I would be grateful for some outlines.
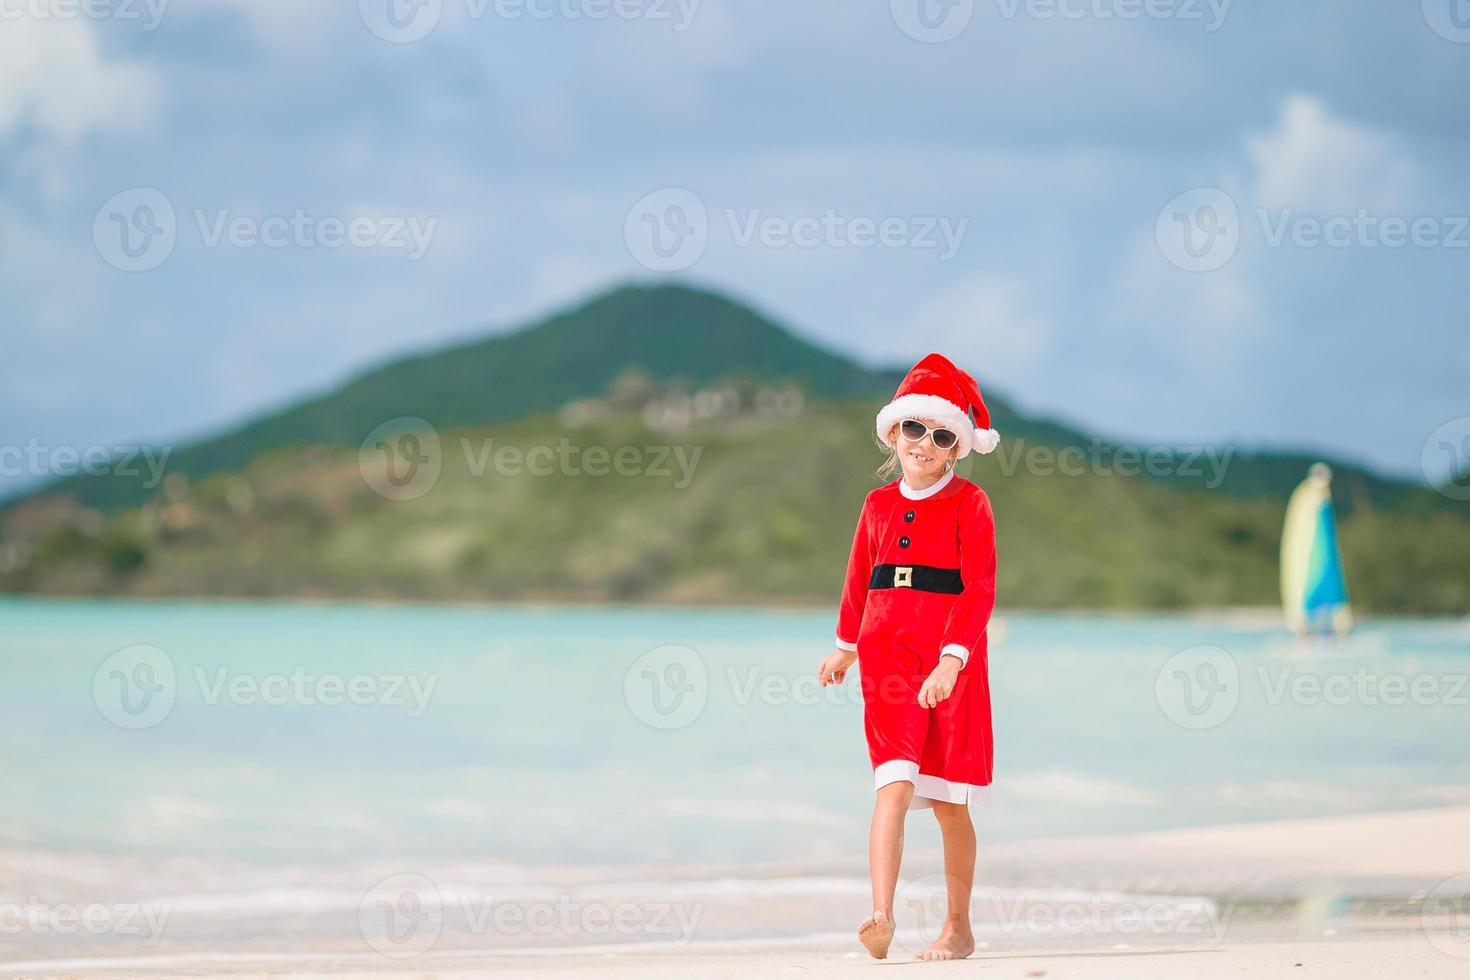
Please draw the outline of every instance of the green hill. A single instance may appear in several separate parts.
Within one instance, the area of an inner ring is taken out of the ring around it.
[[[352,378],[337,389],[265,415],[228,432],[172,451],[167,470],[194,479],[243,468],[263,452],[321,443],[355,447],[382,421],[404,416],[419,416],[441,429],[498,423],[555,411],[568,402],[607,390],[618,377],[635,370],[657,383],[680,381],[697,384],[723,377],[794,383],[818,399],[870,397],[892,392],[903,372],[868,370],[843,357],[803,341],[746,306],[711,292],[680,286],[628,286],[513,331],[432,352],[401,358]],[[138,480],[74,478],[36,492],[61,492],[88,506],[108,510],[145,501],[151,493]]]
[[[395,597],[399,598],[621,600],[677,602],[833,602],[854,524],[880,454],[864,437],[872,411],[867,402],[810,405],[796,420],[736,417],[694,425],[675,438],[651,431],[637,413],[623,411],[570,431],[554,417],[541,416],[501,426],[440,432],[442,471],[430,490],[412,499],[391,500],[369,488],[354,450],[325,446],[267,454],[237,474],[216,476],[101,521],[58,520],[33,539],[29,561],[0,578],[7,590],[75,594]],[[1010,607],[1171,608],[1274,603],[1282,501],[1242,501],[1208,490],[1173,488],[1143,477],[1011,471],[993,455],[961,464],[991,494],[998,520],[1001,600]],[[1470,524],[1448,513],[1387,512],[1362,507],[1342,525],[1345,561],[1357,604],[1380,612],[1463,613],[1470,605],[1470,581],[1461,559],[1470,545]],[[543,476],[528,468],[526,453],[563,443],[575,452]],[[584,463],[590,446],[607,450],[600,467]],[[632,454],[622,475],[610,463],[621,448]]]
[[[908,365],[873,370],[801,339],[749,307],[715,292],[678,285],[624,286],[513,331],[435,351],[403,357],[357,375],[331,391],[263,415],[229,431],[182,447],[170,447],[167,470],[194,480],[243,468],[262,453],[318,444],[354,447],[382,421],[404,416],[422,417],[439,429],[502,423],[557,410],[570,401],[606,392],[618,378],[636,373],[657,384],[701,384],[727,378],[797,386],[812,400],[887,400]],[[1237,453],[1217,490],[1245,501],[1285,497],[1319,456],[1296,453]],[[0,504],[0,516],[27,500],[61,496],[105,512],[146,502],[155,491],[139,480],[111,475],[104,479],[80,477],[59,481]],[[1360,500],[1378,507],[1424,507],[1454,510],[1454,502],[1402,481],[1381,478],[1363,468],[1334,461],[1349,512]],[[993,386],[985,390],[994,425],[1010,440],[1019,437],[1044,445],[1117,448],[1065,424],[1022,415]],[[1207,480],[1190,476],[1171,463],[1166,483],[1205,487]]]
[[[163,488],[113,476],[60,482],[0,507],[0,590],[75,593],[625,599],[681,601],[831,600],[858,507],[879,457],[868,434],[874,407],[891,396],[902,369],[872,369],[810,344],[732,299],[684,286],[625,287],[511,333],[387,363],[323,394],[172,453]],[[1273,602],[1283,501],[1316,456],[1235,452],[1212,463],[1186,452],[1151,451],[1155,466],[1112,472],[1129,451],[1049,420],[1025,417],[989,387],[986,394],[1003,441],[996,455],[973,461],[973,476],[992,494],[1001,523],[1005,600],[1013,605],[1151,608]],[[1459,558],[1470,548],[1466,505],[1430,490],[1331,460],[1354,601],[1376,611],[1462,613],[1470,608],[1470,577]],[[359,467],[358,448],[387,419],[425,418],[440,435],[443,472],[432,491],[410,500],[388,500],[372,490]],[[648,455],[660,445],[700,454],[685,487],[663,477],[569,472],[506,474],[487,464],[486,450],[569,445]],[[670,434],[647,410],[664,404],[688,409],[695,394],[735,401]],[[800,391],[797,414],[757,412],[759,392]],[[1072,473],[1055,462],[1064,448],[1107,464]]]

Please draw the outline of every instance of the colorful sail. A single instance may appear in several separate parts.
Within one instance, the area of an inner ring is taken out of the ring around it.
[[[1323,463],[1313,465],[1307,478],[1294,491],[1288,503],[1281,549],[1281,593],[1287,625],[1296,633],[1333,631],[1345,635],[1352,626],[1352,616],[1338,540],[1330,487],[1331,470]]]

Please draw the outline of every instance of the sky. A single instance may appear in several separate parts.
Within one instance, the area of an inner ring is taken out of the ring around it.
[[[169,443],[208,433],[327,386],[396,354],[508,329],[622,281],[681,281],[728,291],[809,339],[873,364],[907,363],[940,349],[1024,410],[1139,443],[1310,448],[1420,480],[1470,456],[1466,273],[1470,266],[1470,4],[1465,1],[1234,3],[1223,0],[107,0],[0,0],[0,447],[33,447],[30,464],[0,452],[0,494],[48,474],[59,451]]]

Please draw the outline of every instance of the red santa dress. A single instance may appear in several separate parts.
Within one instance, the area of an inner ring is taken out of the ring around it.
[[[851,548],[836,631],[837,646],[857,652],[867,740],[877,788],[902,779],[915,784],[912,809],[931,808],[934,800],[987,806],[992,778],[993,748],[986,630],[995,602],[996,551],[994,518],[988,496],[980,487],[949,470],[933,485],[916,491],[901,479],[871,491],[864,501]],[[997,443],[973,380],[937,354],[929,356],[912,370],[894,400],[878,417],[878,434],[885,442],[894,422],[909,417],[933,418],[960,434],[960,458],[972,448],[988,451]],[[917,703],[920,689],[943,655],[955,655],[963,663],[951,696],[930,710]],[[967,409],[974,410],[983,428],[970,429]],[[949,410],[931,400],[938,396],[949,403]]]

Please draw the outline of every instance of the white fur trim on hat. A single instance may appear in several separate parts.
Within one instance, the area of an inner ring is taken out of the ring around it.
[[[974,429],[966,411],[944,398],[934,395],[911,393],[899,397],[883,408],[876,417],[876,431],[879,439],[887,445],[895,445],[889,438],[892,427],[907,418],[930,419],[955,432],[958,436],[956,459],[962,459],[973,449],[983,454],[993,451],[997,447],[999,436],[994,429]]]

